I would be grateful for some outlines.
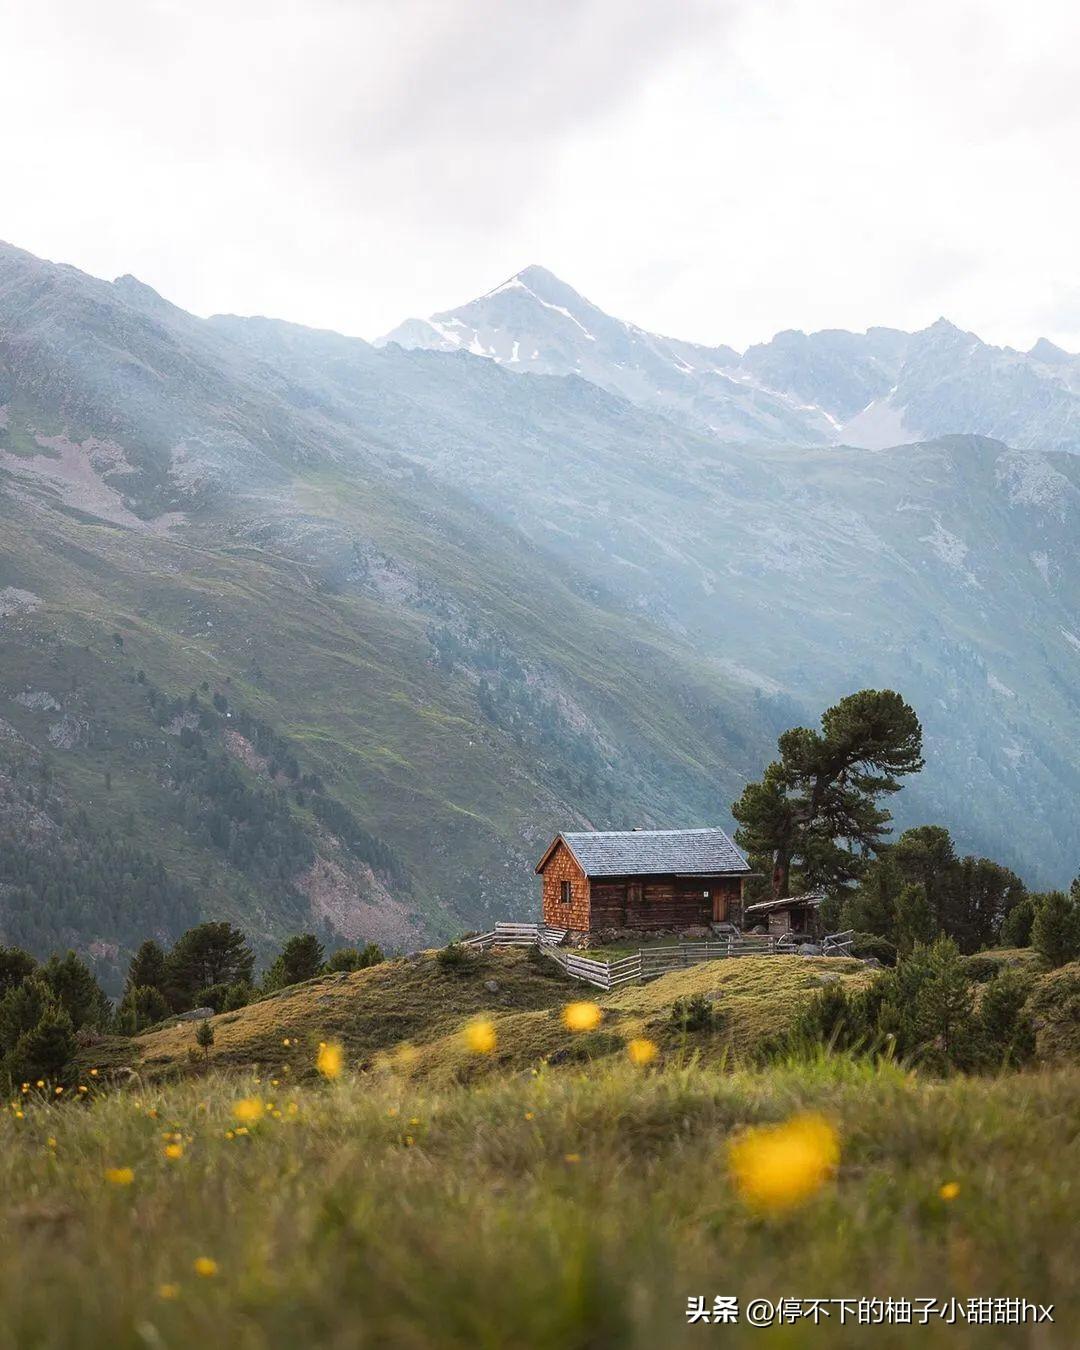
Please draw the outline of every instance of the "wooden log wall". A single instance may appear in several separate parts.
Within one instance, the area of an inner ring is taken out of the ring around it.
[[[542,910],[544,923],[554,928],[586,932],[590,930],[590,887],[588,879],[566,845],[560,842],[542,873]],[[571,899],[569,905],[562,902],[562,884],[565,880],[570,883]]]

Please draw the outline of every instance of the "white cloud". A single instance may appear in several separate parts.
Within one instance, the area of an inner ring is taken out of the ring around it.
[[[105,7],[50,0],[30,6],[7,0],[0,112],[8,132],[0,152],[0,228],[13,243],[107,276],[130,270],[189,309],[271,313],[372,336],[407,316],[463,302],[528,262],[543,262],[609,310],[665,332],[741,345],[784,327],[923,325],[943,313],[989,339],[1027,346],[1040,333],[1080,350],[1073,224],[1080,208],[1080,184],[1072,170],[1080,113],[1074,90],[1080,19],[1071,4],[1037,0],[1023,11],[1004,0],[916,0],[900,8],[874,0],[765,0],[727,5],[710,0],[390,0],[218,3],[117,0]]]

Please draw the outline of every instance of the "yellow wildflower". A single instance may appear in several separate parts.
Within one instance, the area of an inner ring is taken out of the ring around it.
[[[51,1149],[55,1149],[57,1146],[57,1138],[50,1136],[47,1140],[47,1146]]]
[[[658,1057],[659,1049],[653,1041],[647,1038],[633,1038],[627,1044],[627,1054],[632,1064],[639,1066],[645,1066],[652,1062]]]
[[[58,1096],[63,1094],[64,1090],[63,1086],[57,1086],[54,1090],[54,1095]]]
[[[105,1170],[105,1179],[111,1184],[119,1186],[127,1186],[132,1184],[134,1180],[134,1170],[130,1167],[113,1167]]]
[[[490,1054],[495,1050],[497,1042],[497,1035],[495,1025],[488,1019],[479,1018],[474,1020],[467,1025],[463,1033],[466,1045],[470,1051],[480,1054]]]
[[[575,1164],[581,1161],[581,1155],[577,1153],[567,1153],[564,1157],[565,1162],[569,1164]]]
[[[252,1097],[238,1100],[233,1107],[233,1115],[239,1121],[249,1123],[258,1121],[264,1113],[264,1105],[260,1098]]]
[[[89,1070],[91,1076],[98,1076],[99,1072],[98,1068],[94,1067]]]
[[[176,1160],[182,1157],[184,1152],[183,1145],[179,1143],[173,1142],[165,1146],[164,1150],[164,1155],[167,1159]]]
[[[85,1085],[78,1085],[78,1092],[84,1094],[88,1092],[88,1087]]]
[[[45,1088],[45,1081],[40,1079],[36,1081],[36,1086],[39,1088]]]
[[[282,1043],[283,1045],[287,1047],[291,1045],[291,1039],[288,1037],[284,1037]]]
[[[839,1157],[839,1144],[834,1128],[820,1115],[808,1114],[794,1117],[784,1124],[747,1130],[729,1145],[729,1166],[736,1188],[744,1201],[754,1209],[778,1211],[794,1207],[817,1192],[834,1169]]]
[[[202,1277],[209,1278],[217,1275],[219,1269],[218,1264],[214,1259],[204,1256],[199,1256],[193,1263],[193,1269],[196,1274]]]
[[[180,1286],[175,1283],[164,1283],[158,1286],[158,1296],[164,1300],[174,1300],[178,1298],[180,1293]]]
[[[534,1112],[530,1111],[526,1111],[524,1115],[525,1120],[530,1121],[534,1119]]]
[[[341,1074],[344,1062],[344,1053],[341,1045],[336,1042],[320,1043],[316,1064],[318,1071],[325,1077],[332,1080],[338,1078]]]
[[[565,1005],[562,1011],[562,1020],[567,1029],[574,1032],[590,1031],[598,1027],[602,1019],[603,1014],[599,1006],[592,1002],[586,1001],[580,1001]]]
[[[961,1189],[959,1183],[955,1181],[950,1181],[942,1185],[939,1189],[939,1194],[942,1199],[946,1201],[953,1201],[959,1194]]]

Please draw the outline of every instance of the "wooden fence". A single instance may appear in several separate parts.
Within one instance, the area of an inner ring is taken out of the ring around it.
[[[721,937],[698,941],[648,947],[611,962],[591,958],[574,949],[560,947],[567,931],[537,924],[499,922],[490,931],[465,939],[462,945],[481,950],[494,946],[537,946],[571,977],[604,990],[611,990],[634,981],[643,981],[708,961],[758,955],[796,954],[800,943],[786,935],[777,938],[770,935],[741,934],[736,929]],[[824,938],[821,944],[823,955],[850,955],[854,930],[847,930]]]

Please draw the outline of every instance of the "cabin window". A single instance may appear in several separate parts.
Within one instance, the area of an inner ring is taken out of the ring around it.
[[[562,880],[560,883],[560,902],[564,905],[570,905],[572,897],[572,886],[570,880]]]

